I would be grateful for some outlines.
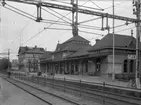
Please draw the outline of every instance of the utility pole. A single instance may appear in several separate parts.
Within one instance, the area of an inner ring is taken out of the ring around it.
[[[9,72],[9,68],[10,58],[10,49],[8,49],[8,70]]]
[[[75,0],[71,0],[72,8],[72,30],[73,36],[77,36],[78,34],[78,0],[76,0],[76,4],[74,1]]]
[[[133,0],[133,7],[135,7],[133,10],[133,14],[135,14],[137,18],[136,25],[136,71],[135,76],[136,88],[141,88],[140,85],[140,21],[139,23],[140,19],[140,11],[141,13],[140,6],[140,2],[141,4],[140,0]]]
[[[114,18],[113,19],[113,68],[112,77],[112,81],[115,81],[115,33],[114,26],[115,28],[114,24],[115,26],[115,22]],[[113,17],[114,17],[115,13],[114,12],[115,11],[114,8],[114,0],[113,1]]]

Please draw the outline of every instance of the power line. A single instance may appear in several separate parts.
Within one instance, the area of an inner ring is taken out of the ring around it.
[[[118,28],[123,26],[132,24],[134,23],[123,23],[125,24],[118,25],[114,27],[114,28]],[[113,27],[109,28],[112,29]]]
[[[105,9],[103,9],[94,2],[95,1],[89,0],[90,1],[100,9],[103,11]]]
[[[116,31],[115,32],[117,33],[122,32],[128,30],[135,28],[137,28],[135,26],[133,27],[127,28],[122,30]]]
[[[99,10],[103,11],[103,9],[99,8],[94,8],[82,5],[77,5],[80,7],[87,8],[88,9],[92,9]],[[52,0],[54,1],[66,4],[70,5],[70,3],[66,2],[59,1],[57,0]],[[89,2],[88,0],[87,2]],[[97,7],[98,7],[98,6],[97,5]]]
[[[51,20],[44,19],[42,20],[41,21],[41,22],[46,23],[59,25],[68,26],[72,26],[70,24],[66,24],[63,22],[62,22],[58,21],[60,22]]]
[[[35,19],[23,14],[12,9],[7,7],[3,7],[5,8],[18,14],[30,19],[35,21]]]
[[[64,16],[63,15],[50,8],[47,8],[54,12],[60,15],[60,16]],[[72,20],[70,19],[65,16],[63,17],[67,19],[70,21]]]
[[[53,23],[51,23],[48,27],[44,29],[35,35],[33,36],[22,44],[22,45],[28,42],[37,36],[44,31],[45,31],[45,29],[47,29],[60,20],[59,18],[58,20]],[[64,17],[63,15],[62,19]]]
[[[19,9],[12,6],[8,4],[5,4],[8,6],[16,10],[26,14],[27,15],[32,16],[30,17],[36,18],[36,17],[30,14]]]
[[[101,27],[94,26],[86,25],[77,25],[81,28],[89,29],[96,30],[101,30]]]
[[[56,17],[64,21],[66,22],[64,23],[68,23],[71,24],[71,23],[67,21],[56,15],[50,12],[43,8],[42,9],[47,12]]]
[[[44,29],[42,30],[35,35],[33,36],[29,39],[23,43],[22,42],[21,46],[28,42],[40,34],[44,31],[46,31]]]
[[[78,23],[80,24],[92,21],[102,18],[101,17],[100,15],[99,17],[92,19],[86,20]]]
[[[103,36],[103,34],[102,34],[91,32],[79,30],[79,32],[83,32],[84,33],[97,35]]]
[[[43,28],[46,29],[57,30],[71,30],[73,29],[69,29],[61,28]]]
[[[27,23],[25,26],[24,26],[20,32],[20,36],[22,36],[22,34],[26,27],[29,25],[30,21],[29,19]],[[12,43],[14,43],[16,39],[20,38],[19,37],[19,35],[18,35]],[[33,16],[35,14],[34,12]],[[21,41],[20,44],[21,46]]]
[[[117,6],[122,4],[126,2],[126,1],[120,3],[113,5],[115,6],[114,7],[118,7]],[[113,7],[113,6],[109,6],[109,7],[103,9],[105,10]]]

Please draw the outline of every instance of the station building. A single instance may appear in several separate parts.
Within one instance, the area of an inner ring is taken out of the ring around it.
[[[41,60],[41,70],[43,70],[43,72],[59,74],[81,75],[101,76],[105,76],[110,77],[113,71],[113,34],[109,33],[100,40],[98,39],[96,40],[96,44],[92,46],[89,43],[89,41],[80,36],[74,36],[68,40],[63,43],[62,44],[58,43],[54,52],[48,53],[47,54],[46,58]],[[132,36],[127,36],[123,35],[115,34],[115,73],[117,78],[123,78],[125,74],[127,78],[133,76],[134,78],[135,70],[135,63],[136,43],[136,39]]]

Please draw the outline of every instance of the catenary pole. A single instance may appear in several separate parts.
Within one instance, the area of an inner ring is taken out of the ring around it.
[[[113,18],[113,66],[112,77],[112,81],[115,81],[115,31],[114,27],[115,23],[115,19]],[[114,18],[115,13],[114,4],[114,0],[113,1],[113,16]]]
[[[139,0],[136,2],[136,6],[137,12],[136,10],[137,14],[136,12],[137,19],[137,23],[135,24],[137,24],[136,33],[136,71],[135,75],[136,87],[139,88],[140,88],[140,70],[139,72],[140,68],[140,65],[139,67],[140,63],[140,21],[139,23],[140,17],[140,11],[141,13],[140,8],[140,2],[141,4],[140,0]]]
[[[9,72],[9,68],[10,58],[10,49],[8,49],[8,70]]]

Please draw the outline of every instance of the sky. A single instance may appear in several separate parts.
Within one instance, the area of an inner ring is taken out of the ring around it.
[[[0,53],[7,52],[9,48],[10,50],[10,59],[16,59],[18,54],[19,46],[26,46],[33,47],[37,44],[37,47],[42,47],[46,49],[48,51],[54,51],[58,42],[61,43],[72,37],[71,25],[67,26],[54,24],[51,25],[51,23],[36,22],[28,18],[18,14],[4,7],[0,6]],[[90,42],[93,46],[95,43],[95,39],[100,39],[104,37],[108,32],[107,30],[103,31],[99,30],[101,29],[101,19],[98,19],[93,21],[87,22],[80,24],[80,26],[88,25],[93,26],[92,29],[87,29],[79,27],[80,33],[79,31],[79,35],[85,38],[90,41]],[[67,22],[71,23],[71,18],[72,16],[70,12],[62,10],[54,9],[43,7],[42,14],[42,18],[45,19],[55,21],[64,22],[68,21]],[[79,6],[80,4],[82,9],[85,6],[98,9],[98,10],[92,9],[90,10],[101,12],[108,13],[112,14],[112,0],[79,0]],[[132,1],[130,0],[115,0],[115,15],[123,16],[133,18],[137,18],[133,14],[133,10]],[[6,1],[7,4],[14,7],[26,12],[32,15],[36,16],[36,6],[13,2]],[[126,25],[119,27],[115,28],[115,34],[131,35],[131,29],[133,29],[133,36],[136,37],[135,28],[135,24],[128,24],[130,25]],[[97,16],[88,15],[79,13],[78,18],[78,22],[82,22],[88,20],[97,18]],[[64,0],[61,4],[62,0],[44,0],[44,2],[60,4],[61,5],[66,5],[70,6],[70,1],[68,0]],[[125,21],[123,21],[115,20],[115,26],[125,24]],[[112,19],[109,19],[109,26],[112,27]],[[55,30],[54,28],[55,28],[68,29],[66,30]],[[67,15],[65,14],[70,14],[66,16],[67,18],[60,19],[61,17]],[[81,32],[83,31],[90,32],[94,34],[87,33]],[[106,19],[104,19],[104,27],[106,24]],[[43,29],[48,27],[52,28],[54,29]],[[104,9],[104,11],[99,10]],[[5,57],[1,55],[0,57]],[[112,32],[112,29],[109,31]]]

